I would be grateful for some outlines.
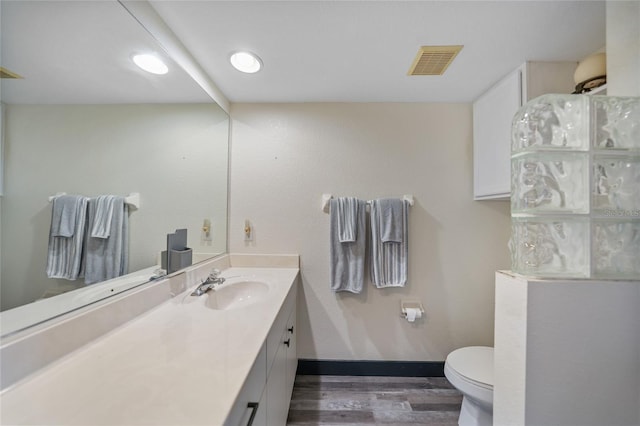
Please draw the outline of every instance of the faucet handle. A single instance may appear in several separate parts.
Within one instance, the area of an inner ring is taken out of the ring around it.
[[[215,268],[213,268],[210,273],[209,276],[210,279],[214,279],[218,278],[221,273],[221,272],[219,269]]]

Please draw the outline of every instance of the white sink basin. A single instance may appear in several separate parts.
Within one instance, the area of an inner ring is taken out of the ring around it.
[[[188,290],[185,295],[179,303],[183,305],[195,305],[214,310],[231,310],[238,309],[249,306],[264,300],[270,289],[271,284],[258,278],[252,277],[240,277],[236,276],[227,280],[226,282],[208,291],[200,296],[193,296],[192,294],[195,288]]]
[[[240,308],[251,305],[263,299],[269,290],[269,285],[265,282],[253,280],[241,280],[223,284],[214,290],[209,291],[201,297],[206,297],[205,306],[211,309],[220,310],[227,310]]]

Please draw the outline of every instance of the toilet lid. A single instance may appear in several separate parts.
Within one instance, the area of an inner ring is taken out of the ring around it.
[[[493,347],[474,346],[472,347],[463,347],[452,352],[447,356],[446,361],[450,368],[460,375],[474,381],[488,385],[493,387]]]

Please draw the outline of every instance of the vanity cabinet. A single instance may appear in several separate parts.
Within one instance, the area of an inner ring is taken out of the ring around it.
[[[517,110],[529,100],[548,93],[571,93],[574,89],[573,76],[577,63],[573,62],[527,62],[504,77],[476,100],[473,104],[474,200],[510,199],[510,156],[512,120]]]
[[[229,416],[224,426],[264,426],[285,425],[287,418],[297,367],[296,334],[296,287],[294,284],[281,308],[259,353]],[[250,419],[255,410],[254,420]]]

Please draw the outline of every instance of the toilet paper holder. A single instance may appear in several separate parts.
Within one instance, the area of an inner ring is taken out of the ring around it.
[[[414,310],[418,311],[420,315],[416,317],[418,318],[422,317],[425,313],[424,308],[421,302],[413,301],[401,301],[401,317],[407,320],[408,316],[408,312]]]

